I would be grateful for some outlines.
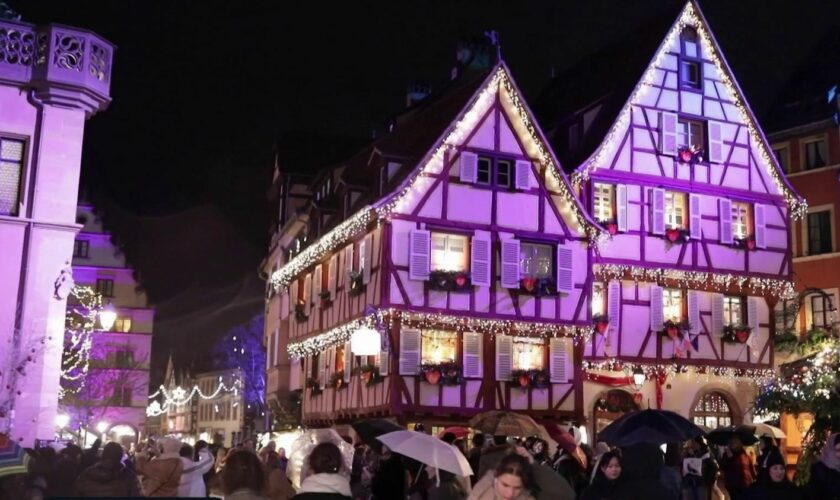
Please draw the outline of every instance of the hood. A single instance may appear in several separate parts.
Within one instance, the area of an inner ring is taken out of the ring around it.
[[[819,460],[830,469],[840,470],[840,462],[838,462],[835,451],[835,440],[840,433],[836,433],[829,436],[824,446]]]
[[[100,462],[89,468],[84,473],[85,476],[92,481],[99,483],[107,483],[116,479],[124,469],[123,465],[119,463],[115,464],[113,463],[100,461]]]
[[[298,493],[335,493],[349,497],[352,497],[350,486],[347,478],[339,474],[321,473],[308,476],[302,483]]]

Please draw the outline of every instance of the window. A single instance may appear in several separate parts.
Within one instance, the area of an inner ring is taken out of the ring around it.
[[[513,370],[538,370],[544,368],[544,364],[545,343],[543,339],[522,337],[513,339],[512,345],[513,349],[513,355],[512,366]]]
[[[805,159],[805,169],[807,170],[819,168],[825,166],[827,157],[826,152],[826,143],[824,139],[818,139],[810,141],[804,143]]]
[[[96,292],[106,297],[113,297],[114,291],[114,279],[97,279],[96,284]]]
[[[74,245],[73,258],[89,258],[89,240],[74,240]]]
[[[692,413],[693,422],[697,425],[701,425],[713,429],[722,426],[728,426],[732,424],[732,412],[726,400],[721,393],[713,392],[709,392],[699,399]]]
[[[796,315],[796,302],[792,300],[789,299],[785,300],[779,300],[776,305],[775,312],[775,316],[776,332],[778,333],[793,329],[794,327]]]
[[[614,217],[615,186],[607,184],[595,183],[594,186],[593,209],[595,219],[599,221],[612,221]]]
[[[345,344],[340,344],[336,346],[335,352],[334,367],[334,372],[344,371],[345,369],[349,369],[349,367],[345,367]]]
[[[682,290],[667,288],[662,290],[663,308],[663,319],[666,321],[681,322],[683,317],[683,303]]]
[[[699,50],[699,41],[697,33],[693,28],[687,27],[680,33],[681,45],[681,55],[685,57],[694,58],[699,58],[700,55]]]
[[[129,349],[120,349],[114,352],[114,358],[115,366],[119,368],[131,368],[134,362],[133,350]]]
[[[513,161],[506,159],[497,159],[482,156],[477,159],[476,183],[480,184],[489,185],[505,188],[509,188],[513,186],[513,178],[514,172]]]
[[[23,167],[24,141],[0,137],[0,215],[18,215]]]
[[[723,296],[723,319],[724,325],[744,325],[743,302],[742,297],[738,296]]]
[[[746,203],[733,201],[731,204],[732,210],[733,237],[740,239],[746,239],[750,234],[751,228],[750,205]]]
[[[822,211],[808,214],[808,255],[815,255],[832,252],[831,224],[830,211]]]
[[[496,185],[502,187],[511,187],[511,182],[512,166],[510,161],[506,160],[500,160],[497,162],[496,179]]]
[[[703,124],[699,122],[686,120],[678,120],[677,129],[677,148],[686,147],[700,150],[704,148],[704,143]]]
[[[130,386],[118,386],[114,388],[113,397],[113,404],[116,406],[131,406],[132,402],[132,390]]]
[[[552,245],[521,242],[520,247],[520,274],[523,277],[538,278],[554,278],[554,254]]]
[[[781,147],[773,148],[773,153],[778,163],[782,170],[786,173],[790,173],[789,156],[789,152],[788,147],[785,146]]]
[[[490,184],[491,178],[492,162],[490,158],[484,157],[479,157],[477,165],[477,182],[481,184]]]
[[[311,357],[310,370],[310,377],[317,381],[319,380],[320,375],[319,370],[319,361],[320,353],[316,353]],[[325,381],[319,381],[320,383]]]
[[[131,333],[132,323],[132,318],[121,317],[116,319],[112,330],[116,332],[127,333]]]
[[[682,229],[686,228],[686,216],[687,212],[686,205],[686,197],[685,193],[679,193],[671,191],[665,191],[665,222],[668,229]]]
[[[457,355],[457,334],[454,332],[450,332],[435,330],[423,330],[421,333],[421,363],[432,363],[437,364],[445,362],[454,362]]]
[[[432,235],[431,271],[459,271],[463,272],[468,271],[469,267],[468,250],[468,236],[434,232]]]
[[[699,89],[701,85],[700,63],[696,61],[684,60],[681,63],[681,80],[683,86],[695,89]]]
[[[593,284],[592,305],[592,313],[593,315],[605,313],[606,300],[606,289],[603,283],[597,282]]]
[[[828,318],[832,308],[830,299],[822,295],[816,294],[810,296],[811,316],[811,322],[812,328],[824,328],[832,325],[832,321]]]
[[[681,45],[680,50],[680,78],[682,87],[697,89],[701,89],[702,79],[699,39],[695,30],[691,28],[685,28],[680,36]]]

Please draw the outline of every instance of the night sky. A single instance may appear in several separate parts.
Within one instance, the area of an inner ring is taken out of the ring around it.
[[[416,79],[434,84],[445,81],[453,64],[457,40],[493,29],[499,31],[503,56],[527,98],[534,99],[554,69],[560,71],[682,2],[670,0],[425,2],[155,1],[6,0],[28,23],[62,23],[95,31],[118,46],[113,70],[111,107],[88,122],[84,146],[83,185],[121,245],[157,309],[153,363],[153,384],[159,381],[168,353],[174,349],[178,363],[206,363],[205,352],[229,328],[262,311],[264,283],[258,278],[258,267],[267,249],[270,212],[265,195],[271,179],[274,139],[287,131],[296,130],[367,137],[405,104],[405,86]],[[700,4],[750,104],[759,116],[766,110],[799,61],[840,20],[840,2],[743,0],[706,0]]]

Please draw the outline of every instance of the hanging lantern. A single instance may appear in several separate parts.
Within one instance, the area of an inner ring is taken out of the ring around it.
[[[100,324],[102,327],[103,331],[110,331],[114,324],[117,318],[117,311],[115,307],[110,300],[99,312],[98,315]]]
[[[368,326],[363,326],[352,334],[350,341],[351,345],[351,352],[357,356],[361,356],[376,355],[380,353],[381,343],[381,334],[376,330]]]

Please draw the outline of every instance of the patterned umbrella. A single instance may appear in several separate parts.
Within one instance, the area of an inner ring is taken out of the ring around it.
[[[482,413],[473,417],[469,422],[469,426],[485,434],[499,436],[516,436],[520,437],[535,436],[541,436],[545,434],[545,430],[539,425],[529,416],[512,412],[500,410],[495,410]]]
[[[5,435],[0,434],[0,477],[18,474],[25,474],[28,470],[28,465],[30,458],[29,454],[21,447]]]

